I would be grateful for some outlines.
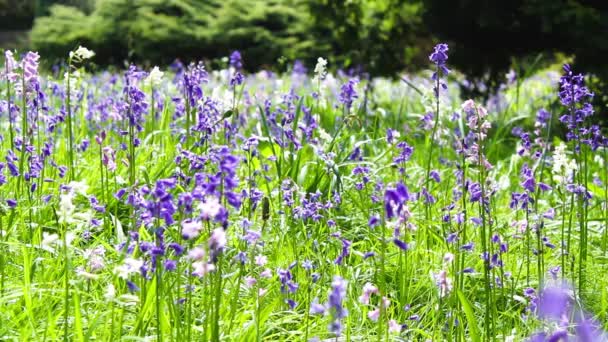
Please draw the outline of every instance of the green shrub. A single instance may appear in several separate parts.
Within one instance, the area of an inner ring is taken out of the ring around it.
[[[277,60],[303,59],[311,67],[319,56],[330,57],[331,67],[351,67],[361,65],[374,74],[392,74],[411,66],[426,63],[426,58],[416,61],[420,48],[427,50],[429,40],[423,32],[421,18],[422,8],[420,0],[405,2],[397,0],[361,1],[339,0],[205,0],[99,0],[90,15],[62,6],[52,7],[48,16],[37,19],[32,34],[33,47],[49,56],[63,58],[75,45],[85,44],[97,52],[95,60],[99,64],[120,64],[125,60],[143,63],[167,64],[177,57],[182,60],[215,59],[225,56],[237,48],[243,54],[246,68],[253,70],[280,65]]]
[[[79,45],[92,46],[90,19],[84,13],[73,7],[60,5],[56,5],[50,8],[50,16],[46,17],[41,17],[37,19],[30,35],[31,44],[33,49],[50,59],[54,58],[58,59],[67,57],[69,51],[73,49]]]
[[[296,3],[291,1],[251,0],[206,1],[186,0],[100,0],[89,17],[72,7],[52,6],[49,16],[38,18],[32,31],[32,47],[47,55],[61,58],[67,55],[68,51],[79,44],[87,45],[97,52],[96,62],[102,64],[119,64],[125,60],[146,63],[168,63],[177,58],[184,60],[213,59],[226,56],[234,49],[242,50],[247,68],[255,69],[263,65],[273,65],[280,56],[297,57],[299,50],[304,51],[307,30],[303,12],[298,10]]]
[[[308,1],[307,5],[314,21],[313,28],[314,38],[326,55],[336,56],[335,64],[343,65],[349,67],[364,66],[367,71],[377,75],[388,75],[392,76],[406,68],[414,69],[428,63],[426,57],[420,58],[421,50],[428,51],[429,39],[422,24],[421,18],[423,9],[421,1],[417,0],[408,1],[394,0],[357,1],[347,0],[319,0],[317,1]]]

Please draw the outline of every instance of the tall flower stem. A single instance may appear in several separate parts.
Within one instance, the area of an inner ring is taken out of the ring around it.
[[[75,173],[74,157],[73,142],[73,122],[71,102],[71,81],[72,59],[68,57],[68,69],[66,78],[67,78],[66,82],[67,86],[66,93],[67,93],[66,102],[67,117],[66,119],[68,130],[68,158],[70,166],[68,176],[70,181],[75,179],[74,175]]]
[[[467,175],[466,156],[464,150],[465,143],[463,137],[462,144],[463,151],[462,154],[462,192],[461,201],[463,216],[462,223],[462,243],[460,238],[458,239],[458,243],[459,247],[457,252],[459,257],[459,287],[464,294],[464,277],[460,272],[464,269],[465,261],[465,254],[461,252],[460,246],[461,246],[463,241],[465,244],[467,240],[467,199],[466,179]]]
[[[488,249],[491,232],[488,231],[486,215],[486,191],[485,187],[486,177],[485,166],[483,162],[484,158],[483,151],[483,142],[481,138],[482,125],[482,121],[479,115],[479,110],[476,106],[476,114],[478,117],[478,157],[477,155],[479,168],[478,179],[481,189],[481,197],[479,201],[479,212],[482,225],[481,234],[483,254],[484,274],[485,300],[485,308],[484,325],[487,339],[493,336],[492,297],[492,289],[490,285],[491,280],[490,273],[490,253]]]
[[[25,160],[27,133],[28,124],[27,119],[27,94],[26,90],[25,73],[22,69],[22,102],[21,106],[22,118],[22,134],[21,151],[19,161],[19,167],[18,190],[20,194],[25,181],[24,175]]]
[[[585,193],[579,194],[580,210],[581,211],[579,220],[580,228],[580,245],[579,268],[579,289],[582,295],[585,289],[588,246],[588,205],[586,196],[588,180],[587,163],[588,157],[587,153],[588,149],[586,146],[580,146],[583,148],[583,152],[582,159],[583,157],[582,167],[581,184],[585,184]]]
[[[160,256],[156,256],[155,261],[155,271],[156,285],[155,298],[156,319],[157,341],[162,342],[163,338],[161,322],[161,299],[163,289],[162,288],[162,274],[161,269]],[[160,231],[156,233],[156,242],[157,248],[160,248],[160,238],[158,235]]]
[[[10,146],[11,150],[14,150],[14,131],[12,115],[11,110],[11,85],[9,77],[8,61],[5,61],[6,83],[7,94],[6,99],[7,97],[7,116],[9,123],[9,128]]]
[[[433,155],[435,143],[432,141],[435,137],[439,123],[439,86],[440,88],[439,74],[440,70],[438,65],[436,69],[435,90],[435,95],[436,105],[434,119],[435,119],[430,137],[428,139],[427,145],[429,149],[426,166],[425,183],[425,189],[430,192],[429,185],[430,187],[430,175]],[[428,201],[426,201],[425,208],[426,218],[427,224],[430,229],[430,219],[431,203]],[[427,233],[427,248],[429,248],[430,241],[432,233]]]
[[[67,235],[67,227],[64,228],[63,235],[64,273],[64,294],[65,298],[64,303],[64,341],[68,341],[69,323],[69,306],[70,308],[69,301],[69,260],[68,256]]]
[[[126,76],[126,95],[125,93],[127,104],[128,132],[129,142],[128,148],[129,150],[128,156],[129,166],[129,179],[130,191],[134,192],[136,174],[135,169],[136,158],[135,157],[135,119],[133,111],[131,107],[131,86],[128,74]],[[135,216],[135,209],[132,205],[130,211],[131,221],[131,229],[134,230],[136,229],[137,220]]]
[[[377,338],[378,342],[381,342],[384,335],[384,331],[386,330],[384,322],[385,322],[386,310],[384,303],[383,296],[387,295],[387,290],[385,285],[386,279],[386,271],[385,267],[386,257],[386,223],[384,218],[380,227],[381,231],[380,260],[380,278],[378,282],[380,289],[380,297],[379,308],[380,312],[378,320],[378,329]]]
[[[604,208],[605,225],[603,233],[602,242],[602,249],[605,255],[608,251],[608,146],[603,146],[603,163],[604,163],[603,167],[604,175],[603,179],[604,189]]]
[[[544,283],[544,255],[542,241],[542,229],[544,228],[544,224],[542,220],[537,225],[537,247],[538,253],[537,260],[539,287],[538,285],[539,293],[543,289]],[[540,159],[539,160],[539,182],[543,183],[545,163],[545,159],[547,151],[549,145],[548,142],[551,135],[552,121],[552,114],[547,121],[547,132],[544,140],[543,141],[544,146],[543,146]],[[539,217],[539,213],[538,206],[540,195],[540,186],[536,188],[534,207],[536,217]]]
[[[189,146],[190,135],[191,117],[190,93],[190,91],[188,82],[191,82],[187,79],[189,78],[185,78],[184,87],[185,95],[186,125],[185,131],[186,136],[185,143],[186,146]]]
[[[214,298],[214,307],[213,309],[214,315],[212,323],[212,333],[211,340],[215,342],[220,340],[220,329],[219,325],[220,317],[220,307],[222,295],[222,261],[219,256],[216,263],[217,267],[215,281],[215,288],[214,286],[215,293],[213,294]]]
[[[4,295],[5,283],[5,263],[7,259],[6,256],[7,253],[5,252],[4,247],[5,244],[8,239],[7,234],[8,233],[4,231],[4,227],[3,223],[2,216],[0,216],[0,238],[2,238],[2,246],[0,249],[0,296]]]

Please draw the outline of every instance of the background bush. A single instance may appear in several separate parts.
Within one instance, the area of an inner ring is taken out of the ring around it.
[[[591,81],[598,94],[608,94],[608,68],[604,62],[608,49],[608,1],[560,0],[523,0],[501,1],[467,0],[227,0],[35,0],[0,0],[0,16],[12,18],[4,26],[26,27],[37,14],[30,37],[30,48],[38,50],[48,58],[64,59],[68,51],[82,43],[98,52],[95,61],[99,64],[123,64],[125,60],[147,64],[167,64],[177,57],[185,61],[202,59],[213,60],[227,55],[234,49],[242,50],[248,70],[283,67],[276,61],[283,57],[287,60],[302,59],[311,67],[319,55],[329,58],[331,67],[360,68],[374,75],[395,75],[406,69],[412,70],[428,67],[427,53],[438,40],[451,44],[449,64],[474,80],[474,88],[463,89],[466,96],[487,96],[503,82],[505,73],[513,67],[521,76],[533,66],[543,66],[535,61],[553,62],[556,54],[575,56],[575,69],[593,74]],[[597,103],[608,103],[606,95],[596,96]]]
[[[596,92],[595,103],[601,114],[595,118],[606,121],[606,105],[608,101],[608,65],[605,57],[608,53],[608,1],[562,0],[516,0],[491,2],[480,0],[425,0],[425,9],[424,20],[430,32],[440,39],[454,44],[458,48],[450,51],[450,64],[472,78],[481,82],[474,83],[483,87],[473,87],[466,95],[476,96],[491,93],[504,79],[504,74],[513,67],[519,75],[525,74],[526,61],[534,60],[536,56],[542,56],[544,61],[551,61],[554,54],[565,53],[574,57],[574,69],[579,72],[593,74],[589,83]]]
[[[80,44],[89,46],[97,52],[96,62],[103,64],[121,64],[125,59],[145,63],[170,63],[176,58],[184,60],[212,59],[228,55],[231,50],[238,49],[246,56],[246,66],[253,70],[265,65],[275,64],[277,59],[282,56],[293,58],[308,46],[305,35],[307,19],[301,4],[294,1],[244,0],[210,1],[182,0],[104,0],[98,2],[90,16],[73,7],[51,6],[49,15],[37,19],[31,33],[32,48],[48,56],[64,58],[69,50]]]
[[[274,65],[281,56],[290,60],[297,58],[313,63],[318,56],[330,57],[333,65],[348,67],[363,66],[374,74],[392,74],[412,65],[422,49],[427,50],[431,43],[423,29],[421,16],[423,8],[421,1],[380,0],[376,1],[327,0],[312,1],[298,0],[212,0],[208,1],[188,0],[99,0],[89,16],[85,10],[60,5],[50,6],[47,15],[37,19],[31,33],[32,48],[54,58],[63,58],[70,49],[80,44],[86,44],[98,52],[96,62],[103,64],[121,63],[126,59],[138,62],[167,63],[176,58],[187,60],[204,58],[211,59],[225,56],[235,49],[241,50],[246,59],[246,67],[251,70]],[[417,60],[426,64],[426,56]]]

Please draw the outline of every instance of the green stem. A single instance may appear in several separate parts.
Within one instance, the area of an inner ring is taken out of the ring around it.
[[[71,63],[71,59],[68,60],[67,85],[67,96],[66,100],[67,120],[66,118],[68,129],[68,155],[70,167],[69,174],[69,179],[70,181],[75,179],[74,175],[75,173],[73,142],[73,130],[71,100],[71,83],[70,85],[71,77],[71,71],[72,67]]]
[[[63,341],[69,341],[68,337],[69,329],[69,283],[69,260],[68,256],[67,235],[67,226],[64,225],[63,234],[63,243],[64,265],[64,311],[64,332]]]
[[[8,65],[9,64],[5,63],[6,76],[7,98],[7,115],[9,122],[9,126],[10,144],[11,150],[14,150],[14,130],[11,109],[11,92],[10,81],[8,75],[9,74],[8,69]]]

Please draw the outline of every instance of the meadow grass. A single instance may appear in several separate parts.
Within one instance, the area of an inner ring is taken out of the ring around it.
[[[608,307],[607,246],[608,183],[604,140],[594,146],[592,132],[562,142],[555,132],[566,129],[559,118],[580,108],[576,102],[563,107],[558,101],[559,73],[552,68],[506,84],[485,103],[460,100],[457,84],[465,79],[456,73],[408,75],[405,81],[326,73],[320,62],[313,77],[295,69],[280,75],[264,72],[243,76],[237,54],[223,71],[206,71],[202,64],[178,65],[163,74],[133,67],[123,72],[86,73],[87,51],[77,50],[69,59],[65,75],[38,75],[36,55],[27,55],[13,64],[7,55],[2,87],[2,146],[0,233],[0,340],[304,341],[317,339],[359,341],[522,341],[539,332],[568,334],[585,340],[581,329],[591,322],[600,329],[605,327]],[[565,292],[565,303],[543,294],[547,288],[559,288]],[[606,338],[597,331],[589,341]]]

